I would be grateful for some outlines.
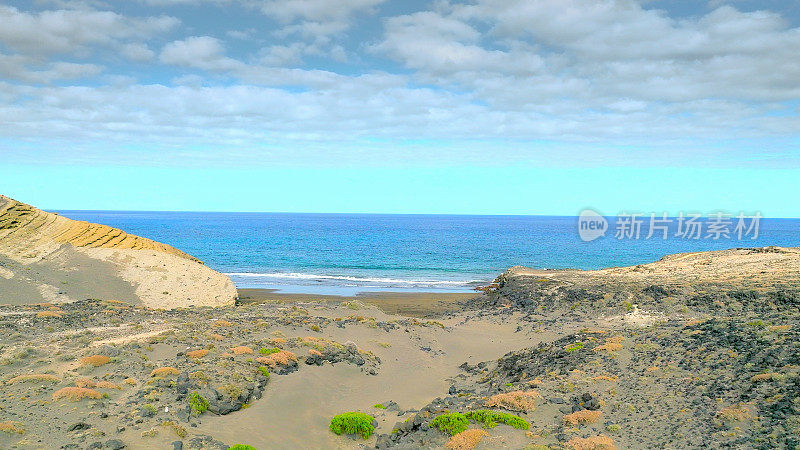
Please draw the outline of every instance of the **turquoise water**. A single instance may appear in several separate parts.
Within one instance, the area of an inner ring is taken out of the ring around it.
[[[592,242],[583,242],[578,235],[576,217],[524,216],[384,215],[348,214],[236,213],[101,211],[57,211],[68,218],[101,223],[172,245],[203,260],[207,265],[230,276],[239,287],[256,287],[277,289],[286,292],[350,295],[361,291],[426,291],[463,292],[490,281],[509,266],[522,265],[539,268],[569,268],[592,269],[652,262],[669,253],[770,245],[800,246],[800,219],[761,219],[758,239],[687,240],[674,237],[672,227],[668,239],[645,239],[646,225],[639,240],[614,238],[614,218],[609,218],[612,232]]]

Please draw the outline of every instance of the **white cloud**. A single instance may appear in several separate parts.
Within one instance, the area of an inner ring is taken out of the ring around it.
[[[141,18],[129,18],[110,11],[78,10],[56,10],[31,13],[21,11],[13,7],[0,5],[0,42],[13,49],[28,54],[41,54],[86,52],[86,45],[112,45],[123,39],[146,37],[173,29],[179,22],[177,18],[165,16]]]
[[[20,55],[7,55],[0,53],[0,78],[15,80],[30,83],[49,83],[61,80],[70,80],[89,77],[99,74],[103,70],[101,66],[93,64],[83,64],[63,62],[44,62],[42,59]]]
[[[150,50],[146,44],[140,43],[130,43],[123,46],[121,50],[122,54],[129,59],[136,62],[144,62],[152,60],[156,54],[151,50]]]
[[[214,71],[223,71],[236,69],[242,67],[241,63],[224,55],[224,49],[221,43],[218,39],[207,36],[199,36],[171,42],[164,46],[159,57],[160,61],[166,64],[203,69]]]
[[[259,9],[264,13],[286,23],[298,20],[317,22],[345,21],[358,12],[368,12],[378,5],[387,0],[342,0],[336,1],[318,0],[245,0],[245,2]]]
[[[379,1],[317,2],[289,1],[285,10],[269,13],[275,2],[248,2],[246,6],[263,8],[283,25],[277,29],[260,28],[256,34],[266,40],[226,41],[202,34],[222,33],[219,29],[192,29],[199,36],[172,38],[165,44],[153,30],[170,27],[111,13],[60,11],[29,13],[5,7],[2,13],[16,17],[10,28],[23,31],[17,37],[0,26],[0,42],[19,53],[0,56],[0,97],[0,134],[11,139],[67,139],[98,142],[150,141],[177,145],[220,144],[246,146],[266,142],[326,142],[359,139],[543,140],[638,145],[655,141],[691,143],[699,139],[754,138],[796,136],[800,123],[795,101],[800,97],[800,35],[778,15],[770,12],[745,13],[725,6],[698,16],[678,19],[627,0],[563,0],[555,1],[479,0],[468,5],[438,2],[432,10],[378,20],[384,25],[381,38],[370,45],[345,47],[343,38],[357,13],[373,10]],[[158,84],[143,85],[130,79],[115,56],[105,70],[101,46],[108,46],[132,61],[169,65],[169,75]],[[305,67],[307,56],[353,62],[339,73],[323,65]],[[103,70],[111,71],[82,86],[40,86],[54,81],[90,77]],[[59,62],[52,54],[94,52],[94,57]],[[390,58],[407,68],[399,74],[387,73],[389,65],[374,58]],[[42,47],[36,47],[34,27],[42,28]],[[300,5],[322,8],[307,13]],[[150,0],[164,5],[174,0]],[[231,39],[245,37],[229,31]]]
[[[743,102],[789,101],[800,97],[800,66],[795,55],[800,54],[800,29],[792,28],[778,14],[762,11],[745,13],[726,5],[697,18],[673,19],[662,11],[645,9],[632,0],[567,0],[530,2],[519,0],[480,0],[472,5],[442,4],[439,10],[388,19],[383,41],[373,48],[418,71],[419,80],[470,90],[479,99],[500,110],[537,109],[545,110],[554,103],[568,108],[571,100],[576,112],[614,105],[624,98],[647,106],[663,102],[679,104],[705,99],[724,99]],[[476,26],[486,30],[478,34]]]

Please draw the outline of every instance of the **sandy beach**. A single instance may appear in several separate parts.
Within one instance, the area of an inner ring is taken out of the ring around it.
[[[460,310],[464,302],[479,296],[480,292],[470,293],[405,292],[365,292],[352,296],[319,295],[313,294],[292,294],[282,293],[269,289],[255,289],[239,288],[239,304],[262,303],[287,303],[317,301],[322,301],[335,303],[356,302],[361,302],[375,306],[385,313],[403,315],[411,317],[431,317]]]

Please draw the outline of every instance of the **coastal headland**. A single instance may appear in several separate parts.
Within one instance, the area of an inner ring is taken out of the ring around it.
[[[110,235],[87,224],[77,237],[57,230],[72,230],[73,225],[4,200],[6,222],[0,222],[3,273],[0,294],[0,448],[105,448],[226,449],[238,443],[263,448],[481,448],[590,449],[631,448],[796,448],[800,440],[800,249],[771,247],[670,255],[650,264],[593,271],[510,268],[483,291],[472,294],[401,294],[375,293],[336,298],[243,289],[218,305],[192,301],[193,296],[208,298],[206,283],[186,284],[179,297],[156,302],[173,294],[149,297],[125,276],[125,259],[154,251],[209,270],[194,259],[136,238],[84,239],[79,236]],[[93,249],[140,252],[108,259],[104,282],[130,285],[131,298],[112,298],[88,284],[60,289],[96,276]],[[20,302],[23,286],[47,283],[66,295]],[[350,412],[360,413],[339,418],[357,428],[339,430],[333,417]],[[176,267],[168,265],[166,275],[156,269],[147,273],[161,283]],[[22,241],[19,224],[28,224],[27,247],[7,244]]]

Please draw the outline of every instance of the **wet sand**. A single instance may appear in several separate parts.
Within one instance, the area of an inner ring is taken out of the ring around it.
[[[465,301],[477,297],[480,293],[469,293],[403,292],[366,292],[353,296],[320,295],[312,294],[290,294],[277,292],[271,289],[239,289],[239,304],[271,303],[322,302],[342,303],[355,301],[373,305],[388,314],[395,314],[412,317],[434,317],[448,313],[456,312],[462,309],[461,304]]]

